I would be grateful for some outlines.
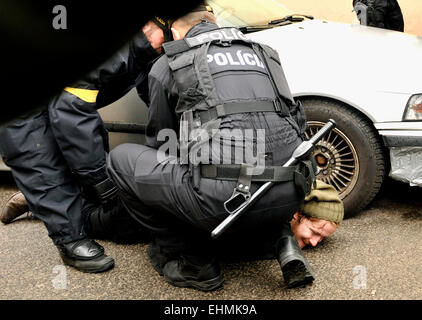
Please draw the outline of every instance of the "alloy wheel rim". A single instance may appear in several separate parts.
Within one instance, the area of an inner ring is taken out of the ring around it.
[[[343,199],[352,191],[357,181],[359,173],[359,161],[356,150],[348,137],[338,128],[333,128],[331,132],[318,142],[313,152],[313,156],[317,164],[319,171],[317,179],[333,186],[339,193],[340,198]],[[321,129],[326,124],[318,121],[308,121],[308,130],[304,133],[308,139]]]

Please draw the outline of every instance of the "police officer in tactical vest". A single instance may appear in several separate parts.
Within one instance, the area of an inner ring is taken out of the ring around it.
[[[404,22],[402,13],[399,5],[397,0],[353,0],[353,6],[356,13],[361,24],[376,27],[399,31],[404,32]]]
[[[216,257],[214,241],[222,243],[234,237],[247,239],[258,234],[276,234],[273,246],[288,288],[311,283],[314,279],[313,273],[292,232],[289,223],[314,181],[314,168],[308,161],[296,167],[282,167],[293,151],[303,141],[306,123],[302,107],[293,100],[277,54],[272,48],[250,41],[236,28],[218,28],[211,8],[205,4],[172,24],[171,30],[175,41],[163,44],[165,54],[156,61],[149,74],[150,106],[145,145],[123,144],[113,150],[107,160],[109,175],[119,188],[119,195],[133,218],[153,233],[153,243],[146,249],[152,265],[172,285],[208,291],[220,287],[224,281]],[[213,229],[257,190],[265,181],[273,181],[277,184],[270,190],[217,240],[212,240],[210,234]]]

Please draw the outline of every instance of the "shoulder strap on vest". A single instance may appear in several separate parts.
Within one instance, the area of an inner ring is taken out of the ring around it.
[[[165,43],[162,46],[164,51],[166,55],[170,57],[189,50],[195,47],[211,42],[230,42],[236,40],[241,40],[247,42],[251,41],[239,30],[235,28],[222,28],[202,33],[196,36],[173,41]]]

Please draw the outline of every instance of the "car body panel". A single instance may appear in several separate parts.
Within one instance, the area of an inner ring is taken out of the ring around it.
[[[408,183],[412,186],[422,186],[422,166],[415,166],[422,158],[422,121],[403,121],[403,116],[411,96],[422,93],[422,85],[418,78],[422,72],[422,38],[399,32],[364,26],[343,24],[316,20],[312,20],[248,34],[251,39],[267,44],[278,51],[293,97],[323,97],[337,100],[367,116],[382,138],[383,143],[389,150],[390,178]]]
[[[418,78],[422,71],[422,66],[420,62],[422,55],[422,38],[393,31],[357,25],[348,25],[339,23],[316,20],[311,20],[249,34],[250,39],[270,45],[278,51],[284,69],[293,95],[297,97],[304,96],[320,96],[332,98],[346,103],[362,112],[375,123],[384,122],[401,121],[406,105],[411,95],[422,92],[422,87]]]
[[[108,125],[112,123],[119,123],[127,125],[136,124],[146,124],[148,117],[148,109],[144,102],[138,96],[136,89],[132,89],[129,93],[120,99],[106,107],[98,110],[101,117],[106,124],[106,126],[110,132],[110,149],[112,149],[116,146],[122,143],[145,143],[144,135],[125,132],[112,132]]]

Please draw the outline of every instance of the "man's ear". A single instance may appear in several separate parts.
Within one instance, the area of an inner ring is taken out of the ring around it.
[[[173,35],[173,39],[175,40],[179,40],[182,39],[181,35],[178,30],[172,27],[171,30]]]
[[[297,212],[293,215],[292,220],[299,222],[300,218],[300,212]]]

